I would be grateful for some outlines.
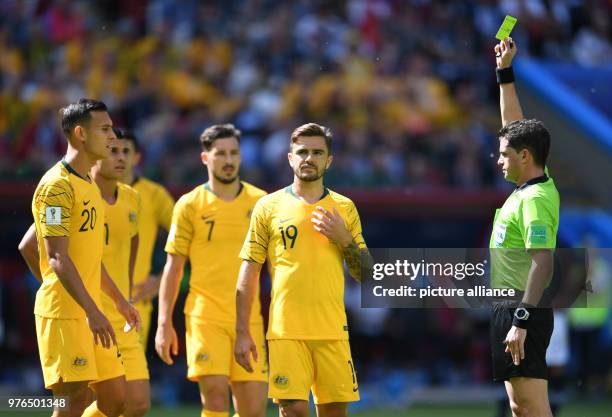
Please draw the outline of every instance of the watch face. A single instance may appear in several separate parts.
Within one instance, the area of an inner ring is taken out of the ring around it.
[[[528,319],[529,315],[529,313],[527,309],[521,307],[516,309],[514,315],[517,319],[522,320],[524,320]]]

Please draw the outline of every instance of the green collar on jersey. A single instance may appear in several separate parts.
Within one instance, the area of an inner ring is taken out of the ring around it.
[[[203,184],[204,189],[210,192],[217,197],[218,197],[214,192],[210,186],[210,184],[211,183],[207,182]],[[241,193],[244,187],[244,186],[242,182],[239,182],[239,189],[235,197],[233,198],[237,198]]]
[[[290,185],[285,188],[285,192],[289,193],[289,194],[298,199],[302,201],[303,201],[298,195],[297,196],[293,190],[292,185]],[[323,200],[329,193],[328,187],[327,189],[325,186],[323,193],[319,199],[317,200],[319,201]]]
[[[86,181],[91,182],[89,175],[87,175],[87,178],[84,178],[73,168],[63,159],[62,158],[61,162],[64,167],[68,170],[68,172]]]

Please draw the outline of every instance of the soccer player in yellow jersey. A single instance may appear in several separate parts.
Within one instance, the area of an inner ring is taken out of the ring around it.
[[[240,154],[240,131],[230,124],[211,126],[204,131],[200,138],[203,150],[201,154],[202,163],[207,167],[209,181],[181,197],[174,208],[172,224],[166,245],[167,259],[160,288],[158,326],[156,336],[156,350],[165,363],[172,364],[171,354],[178,354],[178,341],[172,322],[172,315],[185,263],[188,259],[191,265],[190,288],[185,307],[188,379],[198,382],[203,409],[202,417],[227,417],[229,413],[228,383],[231,385],[235,408],[241,417],[264,417],[268,376],[266,354],[262,355],[251,374],[234,362],[233,349],[235,337],[235,289],[240,262],[238,255],[249,226],[250,216],[257,200],[265,195],[264,191],[239,180]],[[245,321],[258,347],[265,353],[265,340],[257,290],[254,290],[255,306]]]
[[[105,104],[96,100],[82,99],[60,110],[62,129],[68,140],[66,157],[54,166],[43,176],[34,193],[32,208],[36,233],[29,242],[38,245],[39,260],[38,267],[42,282],[36,296],[35,309],[37,338],[45,385],[55,396],[67,396],[70,406],[68,410],[55,410],[54,416],[118,416],[123,411],[125,399],[125,381],[112,326],[101,310],[101,290],[111,297],[116,308],[131,326],[139,327],[138,313],[125,299],[108,275],[102,265],[105,208],[98,188],[88,174],[95,161],[108,157],[108,145],[115,137]],[[88,397],[88,384],[98,379],[101,368],[107,368],[106,379],[91,386],[97,394],[97,400],[84,411]]]
[[[141,156],[139,143],[133,132],[127,129],[120,128],[115,130],[117,137],[125,140],[128,146],[128,151],[124,156],[124,162],[125,168],[122,182],[129,184],[139,192],[141,200],[141,210],[138,222],[138,230],[139,242],[133,278],[134,286],[132,295],[134,304],[139,311],[142,322],[140,334],[142,344],[146,350],[151,321],[152,305],[152,299],[157,295],[159,287],[159,278],[151,273],[152,259],[159,227],[168,232],[171,223],[174,200],[167,190],[160,184],[141,176],[137,176],[134,171],[134,167],[139,163]]]
[[[262,361],[265,353],[258,350],[248,325],[261,267],[266,258],[271,265],[272,287],[269,324],[267,334],[270,362],[269,396],[280,406],[280,416],[303,417],[308,415],[309,390],[312,390],[319,417],[347,416],[347,403],[359,400],[357,379],[348,341],[348,329],[344,303],[344,281],[343,260],[347,265],[350,275],[358,281],[362,280],[362,269],[371,268],[372,261],[363,238],[360,220],[355,206],[351,200],[324,187],[322,178],[333,160],[330,154],[331,131],[312,122],[299,127],[292,133],[288,159],[294,173],[293,184],[259,200],[253,212],[249,231],[240,254],[243,260],[237,286],[237,312],[235,358],[248,371],[253,372],[251,354],[256,361]]]
[[[105,208],[103,265],[125,298],[131,300],[132,280],[138,245],[138,222],[141,210],[141,203],[139,193],[128,185],[118,182],[123,177],[126,157],[130,151],[127,141],[123,139],[116,139],[110,146],[110,158],[98,161],[92,170],[93,177],[101,191]],[[123,416],[128,417],[139,417],[144,415],[150,407],[150,398],[149,375],[144,350],[137,330],[125,327],[125,322],[108,296],[102,295],[102,307],[114,329],[125,373],[127,394]],[[99,379],[104,380],[106,368],[99,370]]]

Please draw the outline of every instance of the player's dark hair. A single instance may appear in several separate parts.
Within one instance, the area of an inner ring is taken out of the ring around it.
[[[138,140],[134,132],[126,128],[123,128],[113,127],[113,130],[118,139],[121,139],[126,140],[132,143],[136,152],[140,152],[140,145]]]
[[[550,147],[550,134],[542,122],[534,119],[524,119],[511,122],[502,128],[498,133],[498,139],[507,139],[509,146],[516,150],[517,152],[526,149],[530,152],[536,165],[540,167],[545,167],[548,156]]]
[[[241,131],[232,124],[228,123],[228,124],[213,125],[205,129],[200,136],[200,140],[202,147],[203,151],[210,151],[212,148],[215,141],[219,139],[230,138],[235,137],[240,144],[241,135]]]
[[[89,122],[91,118],[90,112],[104,112],[108,111],[106,105],[101,101],[91,99],[81,98],[76,103],[71,103],[67,106],[60,109],[59,112],[61,120],[61,128],[65,135],[69,137],[74,127],[80,124],[84,124]]]
[[[299,137],[323,137],[325,141],[328,151],[331,155],[331,142],[333,135],[331,129],[321,125],[314,123],[308,123],[298,127],[292,132],[291,137],[291,144],[295,143]]]

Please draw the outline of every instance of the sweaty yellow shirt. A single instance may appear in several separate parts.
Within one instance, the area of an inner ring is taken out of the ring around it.
[[[165,230],[169,230],[172,217],[172,212],[174,205],[174,199],[162,185],[142,177],[138,177],[131,187],[139,192],[141,200],[141,211],[138,223],[139,243],[138,251],[134,271],[134,284],[139,284],[145,281],[149,276],[151,269],[152,257],[159,226],[163,227]]]
[[[124,297],[129,300],[129,263],[131,251],[131,239],[138,234],[138,221],[141,203],[138,192],[126,184],[118,183],[115,203],[111,205],[104,199],[106,215],[104,225],[105,233],[104,240],[103,263],[108,273]],[[103,310],[111,322],[122,322],[126,320],[119,314],[112,299],[103,292],[102,297]]]
[[[206,184],[199,186],[179,199],[174,209],[172,224],[165,250],[169,253],[188,257],[191,265],[190,288],[184,310],[185,314],[203,317],[208,320],[230,324],[236,321],[235,306],[236,285],[241,262],[238,255],[248,230],[251,214],[257,200],[266,194],[264,191],[247,183],[242,182],[239,194],[233,201],[227,202],[217,197]],[[250,322],[254,324],[262,322],[258,291],[253,305]]]
[[[66,290],[55,273],[49,265],[44,238],[49,237],[65,236],[69,238],[68,254],[75,266],[86,289],[98,306],[100,306],[101,280],[101,265],[103,249],[105,209],[99,188],[88,175],[87,180],[81,177],[64,161],[60,161],[44,174],[35,191],[32,204],[32,211],[34,219],[40,257],[39,264],[43,279],[43,283],[37,292],[34,313],[42,317],[66,319],[85,318],[85,312]]]
[[[240,255],[242,259],[260,263],[268,259],[272,270],[272,287],[269,324],[267,339],[330,340],[348,339],[348,330],[344,304],[344,280],[343,257],[339,247],[322,234],[315,230],[311,221],[313,211],[318,204],[331,212],[335,208],[340,214],[358,246],[365,248],[359,216],[354,204],[350,199],[327,189],[324,195],[317,203],[309,204],[297,197],[289,186],[259,200],[253,212],[249,232]]]

